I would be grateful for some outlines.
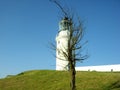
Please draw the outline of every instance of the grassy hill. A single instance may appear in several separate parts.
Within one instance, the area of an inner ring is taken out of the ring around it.
[[[0,79],[0,90],[70,90],[69,85],[69,75],[67,71],[62,71],[44,70],[35,70],[31,71],[23,72],[19,74],[14,76],[10,76],[6,78],[2,79]],[[77,72],[76,77],[76,82],[77,90],[120,90],[120,73],[112,73],[114,72],[109,73],[93,72]]]

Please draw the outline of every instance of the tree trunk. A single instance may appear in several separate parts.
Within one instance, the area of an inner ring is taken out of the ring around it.
[[[70,84],[71,90],[76,90],[75,81],[75,77],[76,73],[74,65],[74,63],[71,63],[70,68],[70,81],[71,79]]]

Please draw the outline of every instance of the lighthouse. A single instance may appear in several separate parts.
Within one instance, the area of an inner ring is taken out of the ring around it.
[[[69,28],[69,22],[68,17],[67,19],[66,17],[62,19],[59,23],[59,29],[58,33],[56,37],[56,70],[68,70],[68,62],[67,58],[64,53],[68,54],[67,53],[68,45],[68,41],[70,33]]]

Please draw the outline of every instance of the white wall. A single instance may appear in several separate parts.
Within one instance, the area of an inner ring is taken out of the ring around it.
[[[120,64],[117,64],[113,65],[107,65],[93,66],[89,66],[77,67],[75,68],[77,72],[78,71],[98,71],[105,72],[116,71],[114,72],[120,71]]]
[[[66,59],[66,58],[63,53],[64,52],[68,52],[66,51],[68,47],[68,45],[69,31],[67,30],[63,31],[60,31],[56,38],[57,45],[56,56],[56,70],[67,70],[68,62]]]

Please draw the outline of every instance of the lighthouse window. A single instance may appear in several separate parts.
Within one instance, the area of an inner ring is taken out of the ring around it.
[[[68,29],[68,22],[65,22],[64,24],[64,28],[67,29]]]
[[[58,54],[59,56],[60,52],[58,49]]]
[[[61,41],[58,41],[58,45],[60,42]]]

